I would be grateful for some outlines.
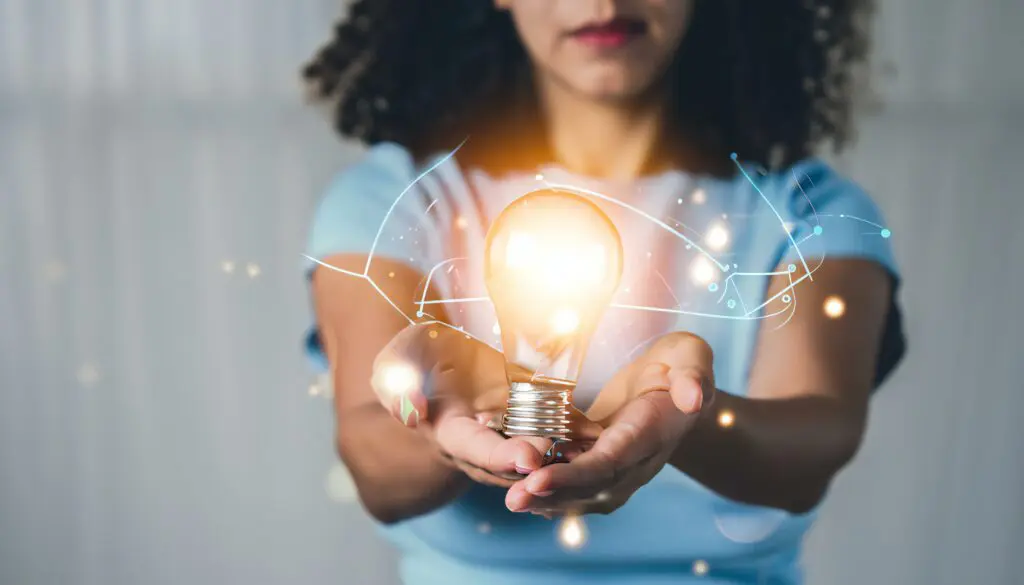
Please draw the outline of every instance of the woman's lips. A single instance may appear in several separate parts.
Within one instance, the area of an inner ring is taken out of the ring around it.
[[[604,48],[615,48],[623,46],[646,32],[646,23],[640,20],[624,18],[616,18],[606,22],[587,25],[572,32],[571,36],[576,40],[587,45]]]

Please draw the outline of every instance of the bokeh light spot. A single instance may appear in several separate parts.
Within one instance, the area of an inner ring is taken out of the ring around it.
[[[832,295],[825,299],[823,309],[826,316],[832,319],[839,319],[845,314],[846,308],[845,301],[840,297],[836,295]]]
[[[577,550],[581,548],[585,545],[587,537],[586,527],[581,517],[575,514],[568,514],[561,522],[558,527],[558,539],[563,548],[570,550]]]
[[[721,427],[726,428],[732,427],[735,422],[735,416],[733,412],[729,410],[724,410],[719,413],[718,422]]]

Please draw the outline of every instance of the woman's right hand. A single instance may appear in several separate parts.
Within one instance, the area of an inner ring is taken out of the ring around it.
[[[502,353],[442,323],[417,323],[404,328],[381,351],[374,361],[372,386],[378,398],[397,420],[409,427],[418,429],[433,442],[442,455],[475,481],[490,485],[508,487],[543,465],[545,452],[551,447],[551,440],[528,437],[507,438],[493,428],[493,423],[504,409],[509,390]]]

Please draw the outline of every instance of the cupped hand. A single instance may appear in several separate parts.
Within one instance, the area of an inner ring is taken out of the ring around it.
[[[551,441],[540,438],[506,438],[495,429],[492,423],[504,409],[508,388],[503,355],[493,348],[441,323],[417,323],[409,326],[398,333],[378,355],[374,362],[372,386],[380,402],[397,419],[409,427],[418,429],[435,444],[441,455],[474,480],[484,484],[508,487],[542,465]]]
[[[535,513],[550,516],[566,513],[609,513],[619,508],[641,487],[650,481],[667,463],[686,433],[693,425],[702,406],[711,404],[714,396],[713,357],[710,347],[699,337],[684,333],[674,333],[661,338],[643,355],[620,371],[604,388],[587,415],[604,427],[591,448],[566,463],[556,463],[539,469],[511,486],[505,498],[509,510]]]

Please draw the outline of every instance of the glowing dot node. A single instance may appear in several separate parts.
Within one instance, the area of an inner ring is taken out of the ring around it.
[[[246,266],[246,271],[248,276],[253,279],[257,278],[261,273],[261,269],[259,265],[255,263],[248,263]]]
[[[417,311],[416,315],[418,318],[422,318],[424,316],[424,312],[420,310],[421,311]]]
[[[797,268],[795,264],[791,264],[789,265],[788,266],[788,271],[791,273],[796,272]]]
[[[716,277],[715,267],[711,263],[705,256],[700,256],[695,259],[691,266],[691,276],[697,283],[707,285],[713,282]]]
[[[785,303],[790,303],[792,299],[791,298],[789,295],[785,295],[782,297],[782,301]]]
[[[428,333],[428,337],[431,339],[435,339],[439,336],[437,330],[430,330]]]
[[[703,560],[698,560],[693,563],[692,570],[694,575],[701,577],[707,575],[709,570],[709,566],[707,562]]]
[[[729,233],[725,226],[720,223],[714,223],[708,230],[705,236],[705,240],[709,248],[716,251],[724,249],[729,244]]]
[[[459,216],[456,221],[456,226],[460,229],[466,229],[468,226],[468,222],[465,217]]]
[[[839,319],[845,314],[846,308],[845,302],[840,296],[833,295],[826,298],[823,307],[826,316],[832,319]]]
[[[735,421],[735,416],[733,412],[729,410],[724,410],[719,413],[718,422],[721,427],[726,428],[732,427]]]
[[[708,289],[710,292],[714,292],[718,290],[718,284],[714,282],[713,282],[708,285]]]
[[[394,278],[395,274],[393,271],[391,272],[389,272],[388,277],[390,278]]]
[[[224,273],[230,274],[234,273],[235,269],[235,262],[228,260],[226,260],[221,263],[221,268]]]
[[[736,301],[732,299],[731,299],[727,301],[727,307],[730,309],[734,309],[736,306]]]
[[[882,229],[880,233],[882,237],[887,239],[891,237],[891,231],[888,229]]]
[[[823,231],[823,226],[819,225],[818,225],[813,228],[813,233],[816,235],[822,235]]]
[[[693,203],[698,205],[702,204],[706,202],[706,194],[704,190],[699,189],[694,192],[692,197]]]
[[[535,179],[538,181],[543,181],[544,179],[544,175],[539,173],[535,175]]]
[[[390,396],[404,396],[414,391],[419,385],[420,381],[418,372],[412,365],[405,363],[391,363],[383,366],[378,374],[379,388],[385,393]]]

